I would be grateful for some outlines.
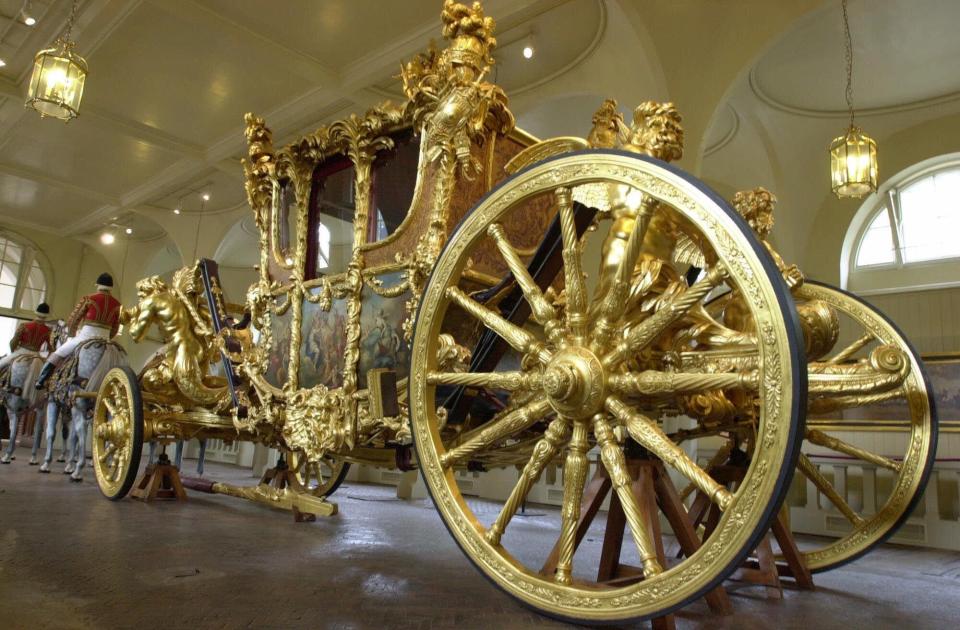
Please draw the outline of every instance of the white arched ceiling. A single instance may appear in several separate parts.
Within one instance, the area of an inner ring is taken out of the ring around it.
[[[847,222],[859,204],[856,200],[836,200],[830,192],[828,145],[833,138],[843,133],[849,121],[844,108],[844,60],[842,25],[838,0],[798,18],[745,67],[713,113],[705,145],[716,144],[729,128],[729,108],[737,113],[740,123],[732,138],[703,154],[701,176],[709,180],[729,183],[735,188],[765,185],[779,196],[774,239],[786,259],[810,270],[813,275],[834,283],[839,280],[836,261],[847,225],[837,225],[832,218],[842,215]],[[889,140],[907,129],[960,113],[960,81],[946,60],[958,57],[960,46],[950,37],[936,36],[949,24],[960,23],[960,3],[937,0],[924,1],[922,12],[912,0],[850,0],[849,13],[855,47],[854,92],[858,123],[878,141],[881,184],[902,160],[890,151],[911,151],[900,139],[892,147]],[[949,134],[942,134],[939,146],[923,146],[921,158],[957,150]]]
[[[254,221],[252,214],[248,214],[235,223],[227,231],[214,253],[214,258],[221,267],[246,268],[253,269],[259,262],[259,231]]]

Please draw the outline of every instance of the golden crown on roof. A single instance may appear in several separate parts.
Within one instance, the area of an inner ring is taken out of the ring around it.
[[[493,36],[495,22],[492,17],[484,16],[483,9],[479,2],[475,2],[470,6],[451,0],[445,0],[441,16],[443,23],[443,36],[452,43],[443,53],[444,60],[451,65],[465,65],[480,69],[493,63],[493,58],[489,55],[496,46],[496,40]]]

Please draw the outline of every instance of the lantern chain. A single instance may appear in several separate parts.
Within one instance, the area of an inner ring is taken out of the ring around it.
[[[59,39],[65,42],[69,41],[75,23],[78,7],[78,0],[73,0],[69,18]]]
[[[846,82],[845,96],[850,118],[850,127],[854,128],[854,118],[853,95],[852,81],[853,67],[853,52],[852,39],[849,24],[847,0],[841,0],[842,15],[844,28],[845,42]]]

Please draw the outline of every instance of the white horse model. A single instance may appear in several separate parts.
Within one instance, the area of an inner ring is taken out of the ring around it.
[[[71,481],[82,482],[82,472],[85,465],[85,451],[88,417],[94,406],[94,398],[82,394],[95,394],[107,372],[114,367],[127,365],[125,351],[116,343],[100,339],[91,339],[79,345],[72,356],[60,366],[51,382],[46,417],[46,428],[47,450],[40,472],[49,472],[55,434],[55,426],[59,408],[70,409],[70,433],[67,445],[67,463],[63,473],[70,474]]]
[[[35,403],[37,395],[34,385],[43,362],[42,356],[35,352],[28,352],[16,356],[6,369],[2,384],[3,402],[6,406],[10,427],[10,438],[7,448],[0,457],[0,463],[7,464],[15,458],[16,438],[21,418],[25,417],[25,412]]]

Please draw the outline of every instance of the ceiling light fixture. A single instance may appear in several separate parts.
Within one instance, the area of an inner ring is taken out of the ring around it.
[[[6,66],[6,62],[2,59],[0,59],[0,67],[4,67]]]
[[[130,235],[133,233],[133,229],[128,227],[128,228],[125,229],[125,233],[128,235]]]
[[[841,0],[842,14],[845,38],[846,84],[845,98],[849,112],[849,126],[845,134],[834,139],[830,146],[832,189],[837,198],[859,198],[878,189],[877,143],[854,124],[854,113],[852,83],[853,65],[853,49],[847,10],[847,0]]]
[[[85,59],[73,51],[76,43],[69,39],[76,20],[78,2],[73,0],[70,16],[61,34],[54,42],[51,48],[42,50],[36,53],[33,71],[28,89],[28,97],[25,105],[38,111],[43,118],[49,116],[68,122],[78,116],[78,112],[88,69]]]
[[[534,55],[535,51],[532,45],[527,44],[529,45],[525,45],[522,51],[523,57],[527,59],[531,59]]]
[[[111,232],[103,232],[100,236],[100,241],[105,245],[112,245],[115,241],[115,235]]]
[[[211,197],[209,193],[203,193],[201,196],[202,200],[206,202],[207,201],[209,201]]]
[[[37,20],[31,16],[25,16],[23,20],[24,24],[28,26],[33,26],[36,24]]]
[[[180,215],[181,213],[181,209],[179,208],[175,208],[172,212],[176,215]]]

